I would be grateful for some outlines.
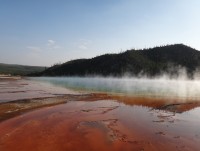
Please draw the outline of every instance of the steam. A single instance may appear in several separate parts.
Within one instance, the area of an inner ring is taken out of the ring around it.
[[[151,78],[142,74],[137,77],[133,77],[127,74],[122,77],[118,78],[114,77],[101,77],[97,76],[79,77],[43,77],[31,78],[31,79],[49,83],[60,86],[74,89],[83,90],[96,91],[114,93],[119,93],[127,95],[140,96],[166,97],[169,98],[194,99],[197,100],[200,98],[200,83],[199,72],[197,71],[193,75],[193,79],[188,78],[187,72],[184,68],[180,68],[177,72],[176,76],[169,75],[164,73],[161,75]]]

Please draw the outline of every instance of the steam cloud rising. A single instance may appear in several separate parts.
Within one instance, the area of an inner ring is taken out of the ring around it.
[[[168,76],[166,73],[160,76],[152,78],[148,78],[147,76],[132,77],[127,75],[120,78],[112,77],[100,77],[96,76],[90,77],[43,77],[31,78],[31,79],[49,83],[60,86],[68,88],[81,89],[92,91],[97,91],[115,93],[121,93],[126,95],[143,96],[151,96],[162,97],[173,98],[192,99],[196,100],[200,98],[200,85],[199,72],[196,72],[192,80],[188,78],[186,73],[184,69],[181,69],[178,71],[179,75],[175,77]]]

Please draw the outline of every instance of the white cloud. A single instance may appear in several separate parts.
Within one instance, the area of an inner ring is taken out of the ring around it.
[[[80,39],[78,44],[78,48],[83,50],[87,50],[92,42],[91,41],[91,40],[84,39]]]
[[[63,48],[55,43],[57,42],[53,40],[47,40],[46,46],[45,44],[41,46],[27,46],[26,48],[32,51],[33,52],[40,52],[48,50],[53,50]]]
[[[61,48],[60,46],[56,44],[56,41],[52,40],[48,40],[47,47],[47,49],[53,50]]]
[[[50,46],[55,45],[56,42],[53,40],[48,40],[48,41],[47,45]]]
[[[85,45],[80,45],[79,44],[78,48],[85,50],[89,48]]]
[[[26,56],[27,58],[25,59],[32,60],[44,60],[42,59],[43,57],[43,56],[49,53],[53,53],[55,49],[56,50],[57,50],[61,48],[63,48],[58,45],[57,45],[56,41],[52,40],[47,40],[47,42],[42,44],[43,45],[35,46],[27,46],[26,49],[28,50]]]

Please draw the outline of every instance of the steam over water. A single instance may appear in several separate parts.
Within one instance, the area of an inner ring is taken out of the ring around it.
[[[102,92],[119,93],[138,96],[146,96],[167,97],[176,97],[189,99],[199,99],[200,97],[200,81],[196,80],[172,80],[160,78],[161,79],[155,79],[139,78],[141,79],[133,78],[113,78],[91,77],[42,77],[39,77],[35,78],[30,78],[33,80],[37,80],[37,81],[50,83],[54,85],[80,90],[98,91]]]

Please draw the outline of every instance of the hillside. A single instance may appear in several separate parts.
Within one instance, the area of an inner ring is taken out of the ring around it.
[[[175,76],[179,74],[179,69],[184,68],[188,76],[192,77],[194,73],[200,66],[200,52],[190,47],[186,46],[182,44],[176,44],[174,45],[169,45],[165,46],[139,50],[128,50],[122,53],[116,54],[107,54],[99,56],[89,59],[79,59],[70,61],[60,65],[53,66],[42,72],[37,74],[39,76],[83,76],[87,75],[118,76],[122,76],[127,73],[136,76],[141,75],[154,76],[166,73],[172,76]]]
[[[6,64],[0,63],[0,74],[4,74],[19,75],[26,75],[32,73],[41,72],[45,70],[45,67],[31,66],[20,65]]]

